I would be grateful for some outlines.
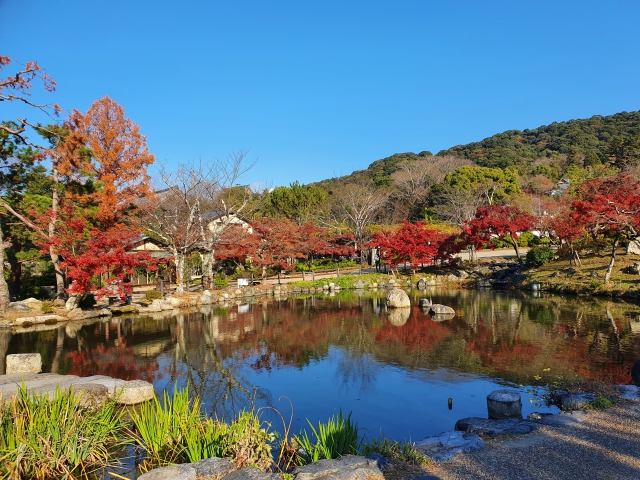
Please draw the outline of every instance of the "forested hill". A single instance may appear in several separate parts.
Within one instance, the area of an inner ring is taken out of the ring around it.
[[[612,138],[617,136],[627,138],[637,134],[640,126],[640,111],[618,113],[611,116],[594,116],[588,119],[573,120],[565,122],[557,122],[534,129],[518,130],[509,130],[480,141],[458,146],[439,152],[439,154],[451,154],[465,157],[481,166],[506,168],[511,166],[524,167],[537,158],[561,154],[568,155],[583,154],[588,158],[593,158],[594,153],[603,162],[607,160],[607,148]]]
[[[542,157],[552,157],[562,155],[569,157],[581,156],[585,165],[603,163],[609,159],[608,153],[612,139],[626,140],[640,133],[640,111],[618,113],[610,116],[594,116],[588,119],[583,119],[559,122],[533,129],[519,130],[509,130],[477,142],[457,146],[438,152],[437,156],[450,155],[465,158],[481,166],[506,168],[514,167],[525,173],[532,162]],[[402,162],[415,160],[432,155],[426,151],[418,154],[410,153],[395,154],[371,163],[366,171],[357,171],[345,177],[326,180],[316,183],[330,189],[332,185],[347,183],[365,175],[378,186],[384,186],[392,183],[391,175],[396,172]]]

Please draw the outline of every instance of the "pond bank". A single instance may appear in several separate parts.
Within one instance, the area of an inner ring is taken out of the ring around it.
[[[589,412],[584,421],[559,427],[545,426],[530,434],[488,439],[484,450],[457,456],[449,460],[428,467],[427,472],[444,480],[493,479],[509,480],[514,479],[573,479],[596,478],[621,479],[640,478],[640,403],[622,402],[615,407],[605,410]]]

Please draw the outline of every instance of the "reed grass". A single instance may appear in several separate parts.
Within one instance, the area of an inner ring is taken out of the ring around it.
[[[230,424],[203,416],[199,399],[190,399],[188,387],[181,391],[175,388],[171,399],[166,391],[162,403],[156,399],[141,405],[137,411],[133,409],[131,416],[134,427],[130,433],[130,438],[144,453],[144,458],[138,467],[144,471],[161,466],[182,463],[191,463],[211,457],[231,457],[238,467],[253,466],[266,470],[272,462],[270,442],[274,436],[268,432],[268,425],[263,425],[254,411],[243,411]]]
[[[97,471],[105,469],[115,464],[113,452],[124,444],[126,423],[114,400],[106,400],[102,403],[86,406],[81,403],[81,393],[77,394],[73,388],[63,390],[56,388],[51,398],[48,394],[28,394],[23,384],[17,395],[9,401],[0,401],[0,477],[8,479],[75,479],[86,478]]]
[[[341,410],[339,413],[334,415],[325,423],[319,422],[317,428],[307,419],[312,432],[311,436],[305,429],[298,435],[294,436],[295,442],[305,451],[307,464],[323,459],[334,459],[346,455],[357,455],[359,447],[358,430],[357,424],[351,421],[351,412],[346,418]]]

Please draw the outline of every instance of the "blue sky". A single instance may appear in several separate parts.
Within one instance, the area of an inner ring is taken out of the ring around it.
[[[307,183],[350,173],[394,153],[441,149],[482,139],[508,129],[532,128],[559,121],[640,109],[640,28],[640,1],[483,1],[250,1],[79,1],[33,2],[0,0],[0,53],[22,62],[37,60],[58,82],[56,93],[34,97],[83,111],[106,94],[124,106],[127,116],[140,125],[157,160],[171,166],[201,158],[225,157],[231,150],[250,149],[249,157],[259,162],[242,180],[246,184],[286,185],[296,180]],[[14,106],[0,105],[0,119],[7,120],[21,114]]]

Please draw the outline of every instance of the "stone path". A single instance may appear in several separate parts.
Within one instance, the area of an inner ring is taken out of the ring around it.
[[[45,373],[41,374],[29,373],[17,373],[19,374],[0,375],[0,398],[7,399],[17,394],[23,383],[28,391],[26,392],[52,395],[57,386],[63,389],[73,386],[76,391],[88,391],[91,395],[112,398],[116,398],[118,403],[130,405],[139,403],[154,398],[153,386],[149,383],[141,380],[127,381],[99,375],[86,377],[80,377],[73,375],[62,375]]]

